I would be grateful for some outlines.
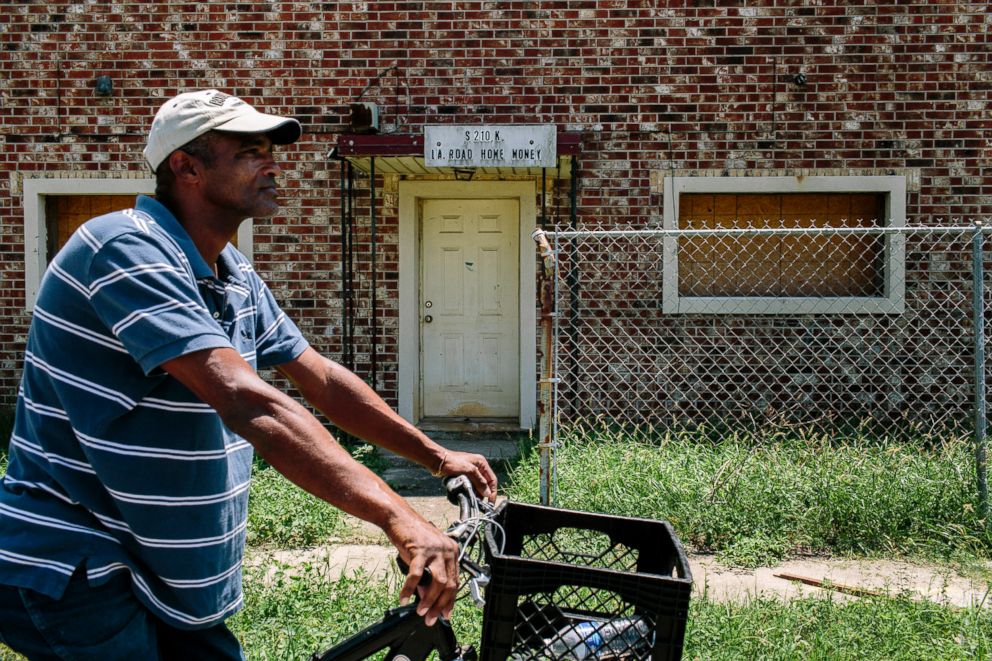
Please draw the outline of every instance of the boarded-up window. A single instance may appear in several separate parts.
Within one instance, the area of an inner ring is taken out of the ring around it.
[[[47,235],[47,259],[49,263],[58,251],[81,224],[94,217],[115,211],[134,207],[135,195],[50,195],[45,198],[45,216]]]
[[[134,207],[135,195],[50,195],[45,197],[45,217],[47,237],[46,262],[49,263],[78,227],[91,218],[116,211]],[[233,245],[238,246],[238,237],[236,235],[230,238]]]
[[[787,297],[806,297],[881,296],[884,288],[884,237],[878,234],[754,234],[712,235],[685,237],[679,241],[679,292],[680,296]],[[684,193],[679,196],[678,227],[682,229],[813,228],[877,227],[884,225],[886,194],[873,192],[812,194],[800,193]]]

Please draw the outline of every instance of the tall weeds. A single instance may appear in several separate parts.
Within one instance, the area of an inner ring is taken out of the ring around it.
[[[696,431],[600,428],[563,431],[557,452],[558,506],[670,520],[683,541],[698,550],[715,552],[735,564],[754,565],[797,553],[907,554],[922,553],[944,555],[960,551],[986,557],[992,552],[992,539],[978,513],[973,457],[968,439],[960,437],[914,443],[899,439],[853,434],[837,438],[803,429],[732,432],[716,439]],[[511,476],[510,497],[535,501],[538,495],[536,453],[525,458]]]

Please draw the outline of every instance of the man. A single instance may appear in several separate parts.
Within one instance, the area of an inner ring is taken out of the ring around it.
[[[430,622],[451,612],[458,580],[456,546],[373,474],[350,457],[306,408],[258,378],[255,368],[274,366],[297,387],[303,397],[339,427],[407,457],[442,475],[466,474],[484,497],[495,498],[496,478],[483,456],[444,450],[398,416],[354,374],[312,350],[246,260],[228,242],[244,219],[270,217],[279,207],[274,145],[294,143],[302,134],[298,121],[261,113],[236,97],[209,90],[182,94],[162,105],[153,122],[144,154],[157,178],[156,200],[140,196],[135,208],[93,219],[80,228],[49,266],[40,290],[30,330],[7,473],[0,489],[0,640],[31,658],[241,658],[240,644],[222,622],[242,605],[240,568],[245,536],[247,497],[253,450],[305,490],[382,528],[411,569],[399,595],[404,602],[420,590],[419,612]],[[426,569],[434,576],[429,587],[415,587]]]

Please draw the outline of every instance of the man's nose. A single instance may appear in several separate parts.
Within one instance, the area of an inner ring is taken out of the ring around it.
[[[282,170],[271,153],[264,166],[264,173],[268,176],[276,177],[282,175]]]

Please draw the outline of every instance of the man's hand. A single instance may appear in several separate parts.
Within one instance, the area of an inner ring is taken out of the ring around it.
[[[484,456],[477,454],[452,451],[447,451],[439,471],[440,475],[447,476],[464,475],[468,477],[476,492],[482,497],[492,502],[496,500],[498,483],[495,473]]]
[[[400,591],[400,603],[405,605],[417,590],[420,598],[417,607],[417,613],[423,616],[427,625],[434,625],[439,615],[449,619],[456,599],[459,584],[458,547],[456,543],[435,527],[417,517],[411,517],[393,529],[386,529],[387,534],[399,551],[401,557],[409,567],[406,579]],[[433,578],[427,586],[417,586],[428,568]]]

